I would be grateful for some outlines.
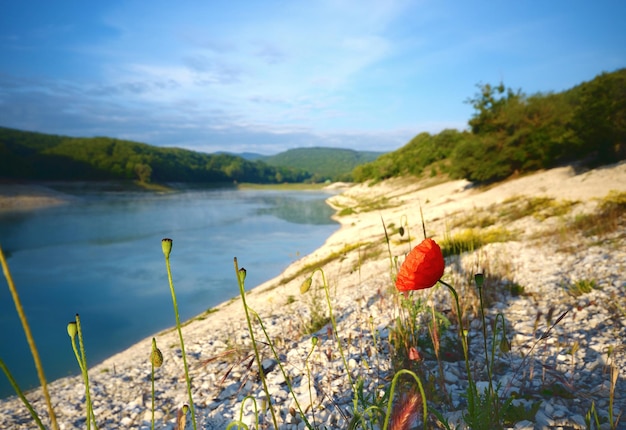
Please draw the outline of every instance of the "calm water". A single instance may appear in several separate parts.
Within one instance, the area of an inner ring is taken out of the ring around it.
[[[136,193],[84,193],[72,204],[30,212],[0,213],[0,240],[33,332],[48,380],[79,373],[66,330],[67,323],[79,312],[85,337],[88,363],[92,365],[152,334],[175,324],[160,239],[173,238],[171,262],[181,319],[187,319],[239,294],[233,267],[233,256],[247,269],[246,285],[251,288],[278,275],[293,261],[319,247],[338,227],[330,218],[332,211],[324,202],[329,193],[219,189],[186,191],[163,195]],[[0,290],[0,355],[23,388],[38,385],[33,362],[5,282],[3,278]],[[13,393],[4,375],[0,375],[0,398]]]

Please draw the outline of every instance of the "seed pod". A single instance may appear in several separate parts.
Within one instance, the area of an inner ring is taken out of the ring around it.
[[[168,258],[171,252],[172,246],[172,239],[167,238],[163,238],[165,239],[162,239],[162,249],[164,254],[166,258]]]
[[[247,273],[246,269],[242,267],[242,268],[239,269],[238,277],[239,276],[241,282],[243,283],[245,280]]]

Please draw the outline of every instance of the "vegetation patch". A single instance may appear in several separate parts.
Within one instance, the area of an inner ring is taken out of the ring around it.
[[[483,231],[476,229],[468,229],[453,235],[446,235],[440,245],[444,257],[454,255],[458,255],[464,252],[471,252],[489,243],[504,242],[511,240],[515,237],[514,233],[504,228],[499,227]]]
[[[571,284],[566,286],[566,288],[569,294],[575,297],[578,297],[582,295],[590,292],[599,288],[599,287],[596,281],[592,279],[583,279],[576,281]]]
[[[569,227],[574,230],[581,233],[585,236],[605,235],[614,232],[626,223],[626,192],[611,191],[599,202],[596,212],[589,214],[583,214],[576,217]]]

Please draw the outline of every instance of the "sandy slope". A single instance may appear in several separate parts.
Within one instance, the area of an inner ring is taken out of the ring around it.
[[[571,167],[558,168],[505,182],[487,189],[475,188],[465,180],[452,181],[424,188],[427,184],[407,179],[394,179],[373,186],[357,185],[330,199],[329,203],[339,210],[348,207],[357,209],[355,214],[335,217],[341,224],[341,228],[327,239],[324,245],[311,254],[295,262],[277,277],[253,289],[248,296],[249,303],[259,314],[279,312],[280,306],[289,295],[298,295],[300,284],[319,263],[331,255],[345,253],[343,257],[324,262],[322,266],[330,283],[341,283],[341,289],[346,292],[356,289],[360,283],[369,279],[389,277],[389,262],[384,242],[384,230],[381,219],[389,226],[393,223],[396,227],[407,220],[414,246],[421,238],[420,204],[429,235],[439,239],[446,233],[447,223],[456,215],[462,216],[473,209],[487,208],[517,196],[541,196],[580,201],[583,208],[593,206],[611,190],[626,192],[626,161],[618,164],[577,174]],[[218,328],[236,316],[243,317],[239,300],[222,304],[218,308],[228,312],[217,312],[197,323],[199,332],[205,332],[207,324]],[[381,257],[359,262],[359,251],[345,252],[358,243],[378,243]],[[387,199],[382,209],[361,212],[362,207],[370,208],[366,202],[378,201],[382,198]],[[392,241],[392,254],[397,255],[396,244]],[[187,329],[193,333],[196,323],[192,323]],[[240,266],[246,266],[246,261],[239,261]]]

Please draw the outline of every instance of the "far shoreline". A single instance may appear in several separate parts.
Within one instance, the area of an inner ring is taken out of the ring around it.
[[[90,182],[86,181],[72,182],[63,181],[57,182],[48,181],[36,182],[22,182],[0,181],[0,213],[5,212],[38,210],[70,203],[77,198],[70,191],[129,191],[155,193],[167,193],[190,189],[225,187],[241,190],[305,191],[340,191],[348,188],[354,184],[340,182],[324,183],[292,183],[270,184],[242,183],[215,184],[177,183],[169,184],[143,183],[136,181],[123,182],[115,181],[100,181]]]

